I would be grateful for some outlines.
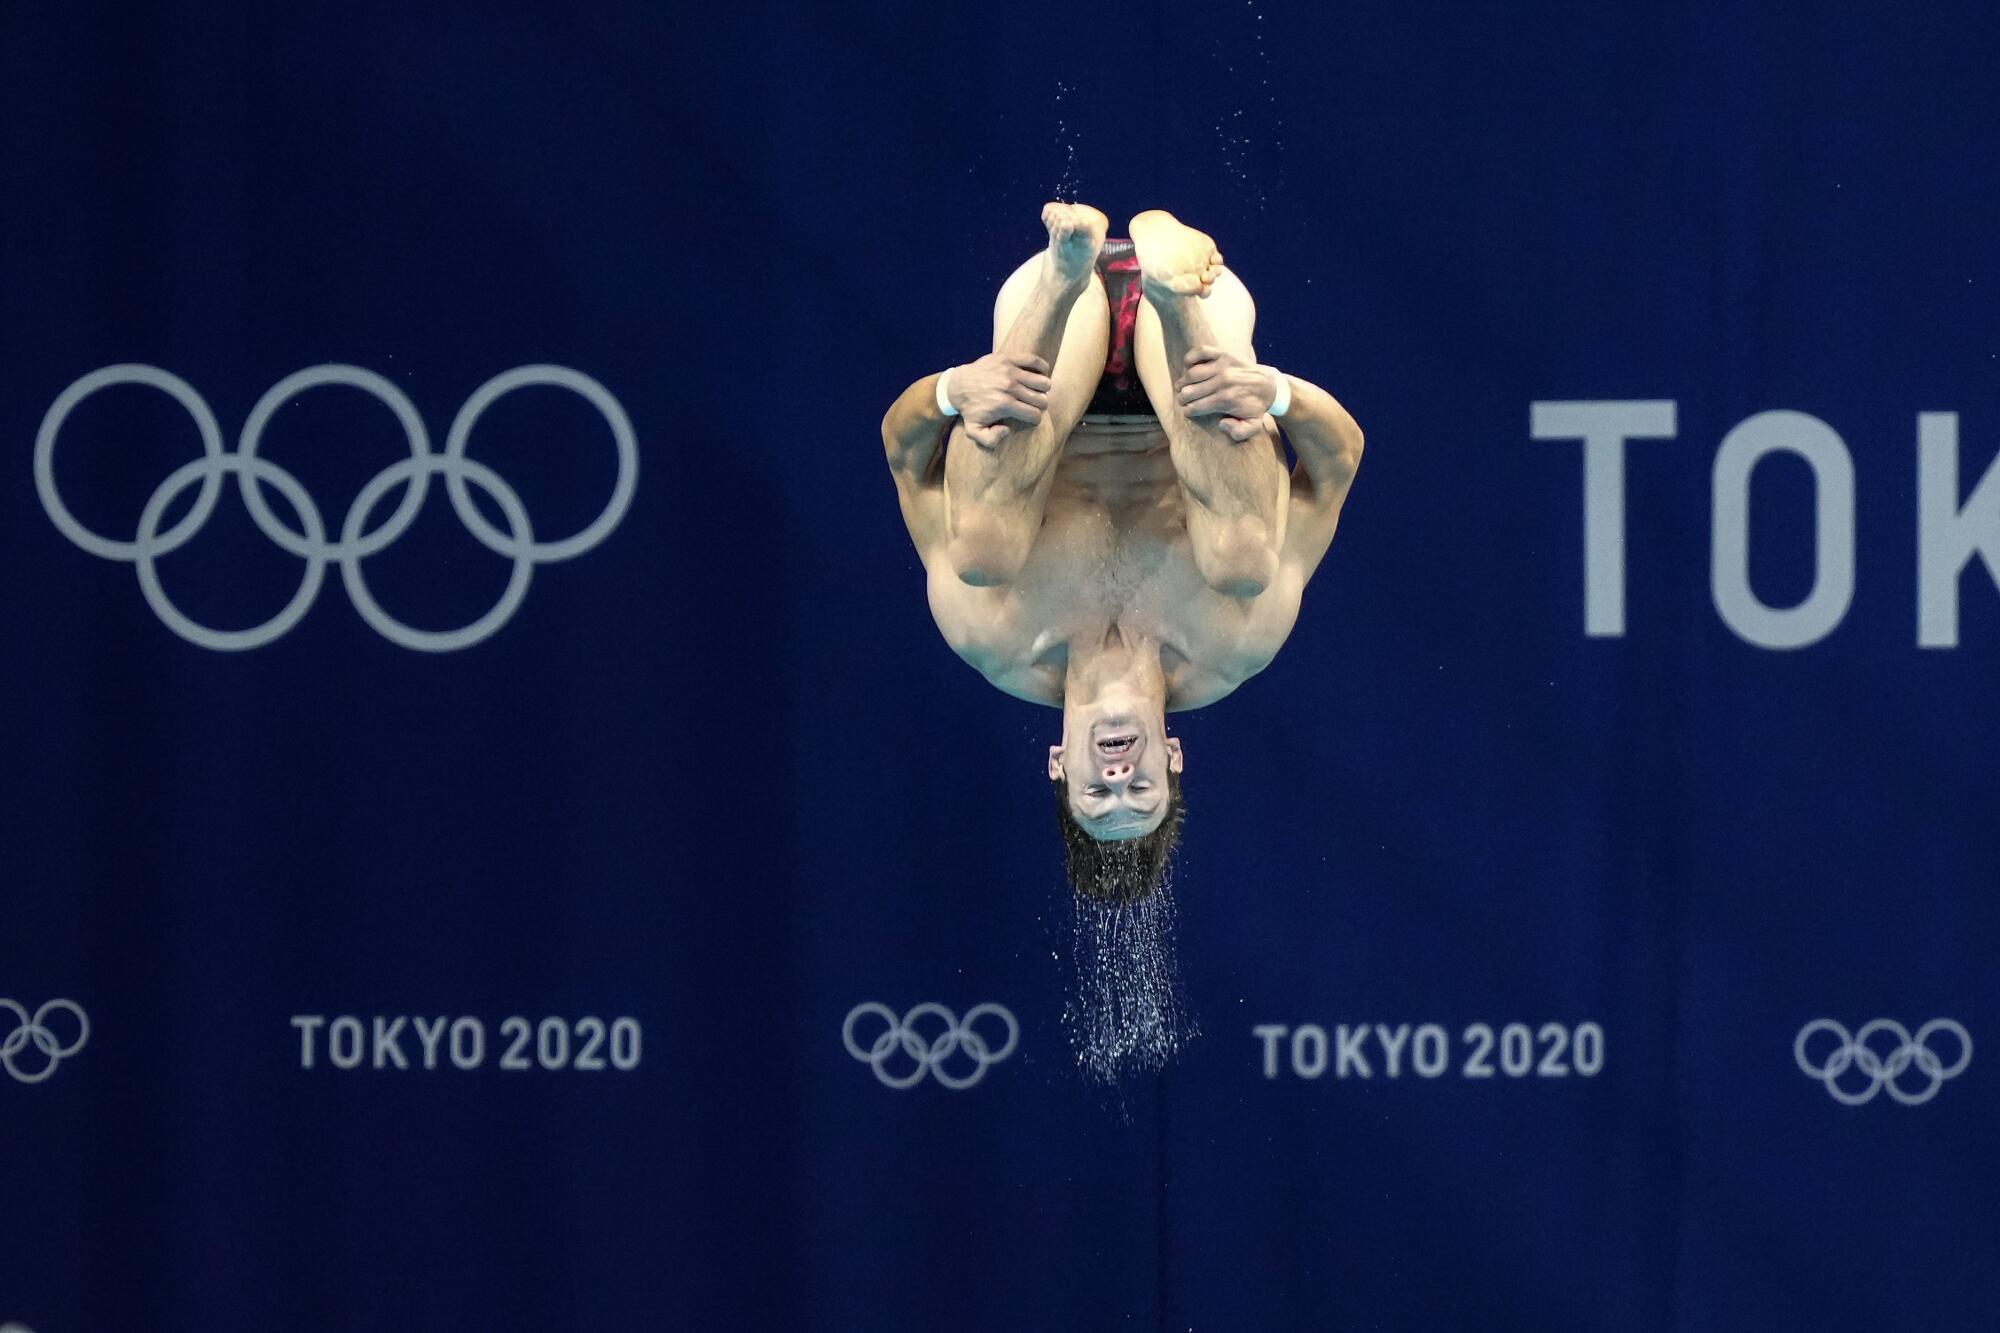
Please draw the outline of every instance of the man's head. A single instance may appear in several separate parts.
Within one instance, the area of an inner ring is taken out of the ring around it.
[[[1131,902],[1153,892],[1163,880],[1183,821],[1180,776],[1184,762],[1180,740],[1165,735],[1163,713],[1129,705],[1137,701],[1115,698],[1100,699],[1095,706],[1065,708],[1064,743],[1050,748],[1048,766],[1073,886],[1088,897]]]
[[[1068,874],[1072,887],[1084,896],[1102,902],[1125,904],[1146,899],[1164,884],[1180,834],[1184,811],[1178,768],[1166,770],[1165,799],[1161,820],[1147,833],[1122,839],[1101,839],[1089,833],[1074,815],[1064,782],[1052,782],[1058,822],[1065,847]]]
[[[1090,704],[1065,707],[1063,743],[1050,747],[1047,774],[1066,794],[1066,807],[1080,827],[1095,840],[1112,841],[1138,839],[1159,828],[1167,815],[1169,777],[1181,773],[1185,761],[1179,739],[1165,735],[1164,714],[1120,690]]]

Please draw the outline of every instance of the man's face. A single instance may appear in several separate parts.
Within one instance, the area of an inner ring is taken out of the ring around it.
[[[1183,770],[1180,740],[1164,735],[1163,719],[1148,720],[1137,710],[1113,704],[1106,708],[1066,710],[1064,744],[1050,747],[1049,778],[1065,783],[1071,813],[1088,834],[1101,841],[1139,838],[1157,829],[1165,816],[1168,801],[1167,772]]]

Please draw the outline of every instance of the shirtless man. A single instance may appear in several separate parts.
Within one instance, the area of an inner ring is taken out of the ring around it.
[[[1255,305],[1207,236],[1156,210],[1132,218],[1129,242],[1107,241],[1107,218],[1092,207],[1051,202],[1041,214],[1050,241],[1007,280],[996,299],[993,353],[911,385],[890,408],[881,428],[904,519],[927,571],[930,608],[947,643],[991,683],[1016,697],[1063,708],[1062,742],[1050,748],[1047,764],[1076,889],[1095,898],[1132,902],[1159,886],[1178,832],[1183,747],[1165,732],[1165,713],[1212,704],[1269,664],[1295,624],[1302,591],[1327,551],[1363,449],[1361,429],[1325,390],[1257,363],[1251,341]],[[1274,406],[1299,462],[1288,472]]]

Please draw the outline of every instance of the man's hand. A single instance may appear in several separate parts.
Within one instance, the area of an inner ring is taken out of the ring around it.
[[[1031,429],[1044,417],[1052,384],[1048,362],[1033,354],[994,352],[952,370],[947,386],[947,399],[962,415],[970,438],[981,448],[993,449],[1017,423]]]
[[[1181,407],[1190,418],[1220,416],[1220,428],[1236,443],[1246,442],[1262,432],[1264,416],[1276,399],[1276,386],[1271,369],[1246,363],[1218,347],[1202,346],[1192,349],[1184,359],[1189,371],[1177,396]]]

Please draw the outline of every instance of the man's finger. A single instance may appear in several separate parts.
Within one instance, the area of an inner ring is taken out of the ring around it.
[[[1043,414],[1043,409],[1014,399],[1010,398],[1003,401],[996,411],[996,416],[1022,422],[1031,426],[1039,422]]]
[[[1205,395],[1183,405],[1183,411],[1190,417],[1215,415],[1226,410],[1226,395],[1218,392]]]
[[[1177,395],[1182,402],[1190,401],[1194,398],[1204,396],[1222,387],[1223,382],[1217,373],[1211,370],[1207,372],[1198,371],[1186,377]]]
[[[1025,403],[1039,410],[1046,410],[1047,404],[1047,393],[1039,392],[1025,386],[1016,386],[1011,392],[1011,397],[1016,401]]]
[[[1225,416],[1220,421],[1221,429],[1234,441],[1241,443],[1249,440],[1261,431],[1261,422],[1254,422],[1238,418]]]
[[[1193,402],[1198,398],[1204,398],[1222,388],[1222,381],[1212,376],[1205,376],[1199,380],[1189,380],[1180,386],[1180,392],[1176,392],[1175,396],[1184,402]]]
[[[1007,363],[1024,370],[1046,376],[1052,371],[1049,363],[1034,353],[1005,353],[1002,357]]]
[[[1189,350],[1184,359],[1185,363],[1191,366],[1201,361],[1209,361],[1218,359],[1222,354],[1220,349],[1211,345],[1202,345]]]
[[[1048,376],[1034,373],[1026,373],[1016,378],[1015,383],[1038,391],[1045,394],[1052,389],[1052,381]]]
[[[1199,380],[1188,380],[1174,396],[1184,403],[1229,391],[1230,383],[1219,376],[1205,376]]]

